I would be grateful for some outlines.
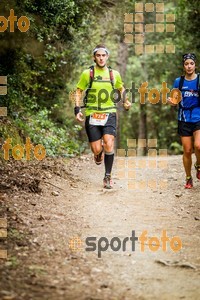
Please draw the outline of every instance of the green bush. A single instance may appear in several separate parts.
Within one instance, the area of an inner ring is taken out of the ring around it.
[[[22,118],[18,118],[14,121],[24,137],[30,137],[32,143],[37,144],[42,144],[45,148],[48,156],[67,156],[67,157],[76,155],[81,153],[84,149],[84,145],[81,145],[77,138],[78,137],[78,133],[82,126],[76,125],[73,126],[72,121],[68,121],[68,125],[67,123],[61,126],[52,121],[49,117],[49,113],[47,109],[42,109],[38,113]]]

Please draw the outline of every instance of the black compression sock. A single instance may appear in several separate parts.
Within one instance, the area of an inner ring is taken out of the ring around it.
[[[114,154],[113,152],[111,153],[105,153],[104,159],[105,169],[105,173],[106,175],[110,175],[111,174],[114,158]]]

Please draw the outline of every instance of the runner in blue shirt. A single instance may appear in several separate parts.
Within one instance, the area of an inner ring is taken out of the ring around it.
[[[185,169],[186,177],[186,181],[185,188],[193,188],[193,181],[191,173],[193,146],[195,151],[196,161],[195,166],[197,178],[200,180],[200,99],[199,80],[199,76],[195,73],[196,63],[196,55],[193,53],[188,53],[183,55],[183,67],[185,72],[185,76],[183,78],[179,77],[174,82],[174,88],[179,88],[182,94],[182,99],[179,103],[178,112],[178,132],[180,136],[183,147],[183,164]],[[176,105],[173,99],[169,97],[167,102],[171,105]]]

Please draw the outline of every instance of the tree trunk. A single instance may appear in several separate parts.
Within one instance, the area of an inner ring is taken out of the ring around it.
[[[138,139],[143,139],[147,140],[147,120],[146,105],[140,103],[140,111],[139,124]],[[146,148],[144,147],[145,148],[140,148],[136,149],[138,150],[138,155],[142,155],[142,156],[146,154]]]
[[[117,61],[118,71],[119,71],[122,78],[122,81],[124,81],[126,72],[126,68],[128,59],[128,45],[122,42],[119,44],[118,57],[118,63]],[[121,115],[123,111],[122,105],[121,104],[117,112],[117,121],[118,119],[117,126],[117,133],[116,144],[116,148],[120,148],[121,140],[122,123],[120,119]]]
[[[147,142],[147,119],[146,104],[141,104],[140,102],[140,109],[139,126],[138,135],[138,139],[145,139]],[[148,76],[145,63],[145,55],[144,58],[142,62],[141,61],[141,66],[142,66],[141,70],[143,74],[143,80],[148,82]],[[143,148],[139,148],[137,149],[138,155],[145,155],[146,153],[146,149],[144,146]]]

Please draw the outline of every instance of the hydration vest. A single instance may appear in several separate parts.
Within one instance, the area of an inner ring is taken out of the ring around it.
[[[200,107],[200,94],[199,96],[199,100],[197,104],[192,105],[189,107],[184,107],[181,103],[180,101],[179,106],[182,109],[181,118],[182,119],[184,109],[185,110],[189,110],[190,112],[190,117],[191,119],[192,111],[193,109],[197,107]],[[197,77],[197,81],[196,90],[188,90],[190,89],[186,90],[184,88],[184,91],[197,92],[198,92],[199,95],[200,93],[200,84],[199,79],[200,75],[198,72]],[[185,77],[183,74],[180,78],[179,85],[179,89],[182,93],[182,89]]]
[[[85,93],[85,96],[83,100],[84,105],[80,107],[83,108],[88,107],[88,108],[97,110],[101,110],[103,111],[111,109],[116,108],[116,105],[112,106],[113,107],[102,108],[94,106],[89,106],[87,105],[89,90],[91,89],[94,79],[94,66],[90,66],[89,68],[90,72],[90,74],[89,72],[90,78],[89,85]],[[113,91],[114,89],[114,77],[112,68],[109,65],[108,69],[109,69],[110,82],[112,86]]]

